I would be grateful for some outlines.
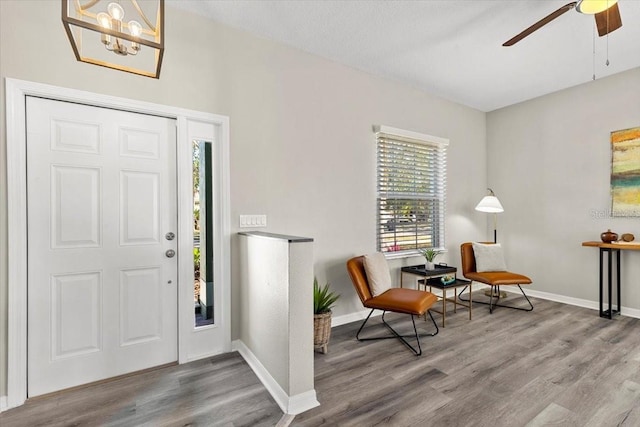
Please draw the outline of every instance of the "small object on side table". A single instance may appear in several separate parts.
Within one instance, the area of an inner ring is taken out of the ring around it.
[[[618,240],[618,234],[614,232],[612,232],[610,228],[605,232],[601,233],[601,240],[606,243],[610,243]]]
[[[456,277],[452,275],[446,275],[442,277],[440,279],[443,285],[448,285],[456,281]]]
[[[626,242],[630,242],[634,241],[635,238],[633,234],[629,233],[625,233],[621,235],[621,240]]]

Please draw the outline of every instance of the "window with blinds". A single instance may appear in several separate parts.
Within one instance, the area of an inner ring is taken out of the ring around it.
[[[444,248],[445,203],[446,199],[446,150],[449,140],[402,130],[381,126],[375,128],[377,140],[377,245],[379,252],[390,252],[415,251],[421,248]]]

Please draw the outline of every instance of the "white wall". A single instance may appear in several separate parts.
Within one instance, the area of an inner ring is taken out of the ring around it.
[[[270,232],[309,236],[315,238],[315,272],[321,285],[328,281],[342,297],[334,311],[335,317],[363,309],[347,275],[345,263],[349,257],[375,251],[375,142],[372,125],[383,124],[450,139],[448,185],[449,194],[447,232],[448,245],[452,255],[441,259],[454,264],[459,257],[458,245],[462,240],[477,238],[485,231],[485,217],[473,211],[478,196],[483,194],[486,182],[485,137],[485,114],[429,95],[404,85],[382,79],[309,55],[250,37],[237,37],[237,51],[241,53],[234,71],[234,83],[230,97],[232,172],[232,218],[237,219],[239,214],[267,214]],[[234,297],[233,312],[239,313],[238,298]],[[237,277],[237,264],[233,263],[234,272]],[[391,266],[400,266],[396,260]]]
[[[346,273],[346,258],[375,250],[375,145],[371,125],[382,124],[448,138],[451,143],[449,150],[447,241],[451,253],[440,260],[459,264],[458,246],[461,241],[485,238],[485,215],[472,211],[486,185],[485,113],[434,97],[403,84],[373,76],[306,53],[225,27],[183,11],[167,8],[166,48],[160,81],[77,62],[74,57],[60,19],[60,1],[39,1],[1,0],[0,5],[0,77],[9,77],[231,116],[231,201],[232,233],[238,231],[237,222],[239,214],[267,214],[269,226],[266,231],[315,237],[315,273],[322,284],[328,280],[342,296],[335,310],[336,316],[363,310]],[[7,264],[6,259],[6,150],[4,81],[0,93],[0,202],[0,397],[6,393]],[[238,243],[232,241],[232,337],[238,338],[241,308],[238,304]]]
[[[494,188],[506,211],[499,215],[498,239],[506,245],[509,268],[532,276],[534,289],[570,297],[598,301],[598,249],[581,247],[581,241],[600,240],[600,233],[609,228],[619,233],[632,232],[640,241],[640,218],[612,218],[607,215],[611,208],[610,189],[611,155],[610,132],[640,126],[640,67],[632,70],[489,113],[487,119],[488,161],[488,185]],[[640,252],[630,251],[622,254],[622,306],[640,310]]]
[[[255,358],[261,367],[256,370],[259,377],[269,377],[263,381],[285,413],[299,413],[318,405],[314,388],[313,311],[313,288],[307,284],[313,281],[313,240],[293,238],[289,236],[244,233],[238,236],[240,256],[238,260],[240,272],[238,282],[240,288],[239,297],[242,308],[239,337],[242,344],[240,348],[246,347],[251,353],[250,359]]]

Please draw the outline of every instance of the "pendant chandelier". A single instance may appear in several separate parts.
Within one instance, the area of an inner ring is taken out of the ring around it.
[[[77,60],[153,78],[159,78],[164,48],[164,0],[119,0],[113,1],[89,0],[62,0],[62,20]]]

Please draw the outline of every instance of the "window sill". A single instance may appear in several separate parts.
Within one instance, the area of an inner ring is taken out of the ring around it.
[[[387,260],[400,259],[415,257],[424,257],[419,251],[415,250],[411,250],[409,251],[384,252],[383,253]],[[441,248],[437,248],[444,254],[448,253],[447,249]]]

